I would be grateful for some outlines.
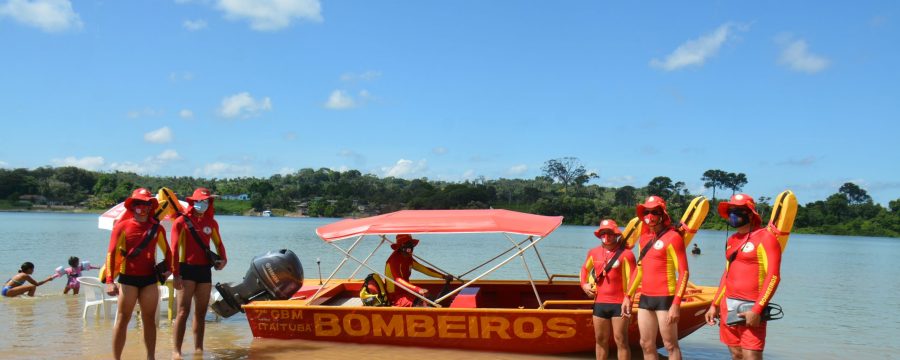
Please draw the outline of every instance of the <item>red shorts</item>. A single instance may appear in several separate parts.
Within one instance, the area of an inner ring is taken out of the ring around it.
[[[765,345],[766,331],[766,322],[760,322],[759,326],[755,327],[750,327],[745,325],[729,326],[722,321],[720,323],[720,341],[727,346],[732,347],[739,347],[743,349],[759,351],[763,351]],[[724,314],[727,314],[727,308],[724,306],[725,302],[723,299],[720,314],[724,311]]]

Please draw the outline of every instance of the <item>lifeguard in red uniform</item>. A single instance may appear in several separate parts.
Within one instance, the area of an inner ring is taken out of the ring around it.
[[[721,314],[726,314],[741,302],[754,302],[750,311],[741,312],[739,316],[745,319],[745,323],[731,326],[720,320],[720,339],[729,349],[733,359],[761,359],[766,337],[766,322],[761,320],[761,315],[777,289],[780,279],[781,247],[775,236],[761,225],[760,215],[756,212],[753,198],[746,194],[736,194],[727,202],[721,202],[718,206],[719,215],[738,230],[727,241],[725,253],[726,266],[713,302],[706,314],[707,323],[714,326],[715,320]]]
[[[606,359],[608,355],[608,347],[611,328],[617,348],[617,356],[619,360],[631,359],[628,338],[628,328],[631,305],[625,296],[632,270],[635,266],[634,254],[626,248],[619,229],[615,221],[607,219],[600,222],[599,228],[593,234],[601,240],[602,244],[590,250],[580,272],[580,281],[582,288],[587,295],[595,300],[593,307],[593,324],[596,344],[595,351],[596,359]]]
[[[388,259],[385,268],[385,275],[396,282],[403,285],[424,296],[428,293],[427,289],[416,286],[409,282],[412,268],[426,275],[437,278],[448,280],[452,279],[452,275],[444,274],[421,264],[414,259],[413,254],[413,249],[420,241],[407,234],[398,234],[396,237],[396,243],[390,246],[394,251]],[[411,307],[415,304],[416,297],[407,291],[397,286],[392,282],[386,280],[385,284],[388,300],[393,306],[402,307]]]
[[[680,315],[680,305],[688,280],[688,265],[682,236],[673,226],[664,200],[658,196],[649,196],[644,203],[637,206],[637,216],[644,222],[639,240],[640,254],[635,277],[626,296],[632,297],[636,291],[637,287],[641,286],[641,294],[639,303],[638,322],[640,333],[640,343],[645,359],[657,359],[656,340],[659,333],[669,355],[669,359],[678,360],[682,359],[678,339],[678,322]]]

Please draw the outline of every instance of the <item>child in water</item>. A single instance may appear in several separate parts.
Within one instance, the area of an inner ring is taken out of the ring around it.
[[[96,269],[100,268],[92,265],[87,261],[81,263],[78,257],[73,256],[69,258],[68,263],[70,267],[65,269],[65,274],[67,277],[66,285],[63,293],[67,294],[69,290],[73,290],[73,295],[79,295],[80,283],[77,278],[81,276],[82,271]]]

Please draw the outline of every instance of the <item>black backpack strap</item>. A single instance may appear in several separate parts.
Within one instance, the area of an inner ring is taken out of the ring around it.
[[[195,228],[190,218],[191,217],[185,216],[184,219],[185,219],[185,223],[189,230],[192,236],[195,240],[197,244],[201,247],[201,249],[205,251],[210,251],[209,247],[202,243],[202,242],[198,233],[197,233]]]
[[[598,276],[595,272],[594,277],[595,283],[599,284],[600,280],[611,270],[617,260],[621,255],[624,252],[625,248],[624,244],[620,244],[619,248],[617,250],[611,258],[606,263],[602,271]]]
[[[153,238],[155,238],[159,227],[159,223],[154,223],[149,231],[147,235],[141,243],[137,247],[132,249],[125,257],[130,259],[135,257],[139,254],[144,251],[144,250]]]

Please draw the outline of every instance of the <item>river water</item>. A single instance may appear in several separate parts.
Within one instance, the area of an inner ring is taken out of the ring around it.
[[[782,272],[783,279],[773,300],[784,308],[785,318],[769,324],[765,356],[770,359],[900,358],[900,280],[895,262],[900,256],[900,239],[793,234],[783,259]],[[83,296],[61,295],[65,279],[58,279],[39,288],[35,298],[0,298],[0,322],[8,333],[0,338],[0,359],[36,358],[103,359],[111,357],[112,320],[89,315],[82,321]],[[592,358],[592,353],[557,357],[334,343],[253,339],[243,314],[217,321],[208,313],[204,354],[195,354],[189,329],[183,347],[187,358],[222,359],[320,359],[416,357],[434,359],[515,359]],[[97,214],[0,213],[0,277],[13,275],[23,261],[31,261],[36,265],[35,278],[42,279],[73,255],[99,264],[104,258],[110,232],[97,228]],[[252,256],[286,247],[297,253],[304,267],[307,282],[318,282],[317,259],[326,278],[341,259],[337,251],[317,238],[314,229],[338,219],[264,218],[217,216],[230,259],[227,268],[213,274],[213,282],[238,282],[248,268]],[[506,239],[498,235],[423,236],[416,253],[441,268],[458,275],[465,272],[510,246]],[[590,227],[563,226],[538,245],[548,273],[576,274],[588,248],[598,245]],[[700,231],[694,240],[703,250],[703,255],[689,257],[691,279],[695,284],[715,286],[724,267],[723,248],[725,233],[716,231]],[[719,343],[717,328],[705,327],[680,342],[686,359],[728,359],[727,349]],[[163,309],[157,344],[156,357],[168,358],[171,350],[171,329]],[[140,326],[133,320],[129,330],[125,358],[144,357]],[[518,259],[491,276],[495,278],[526,278],[526,273]],[[534,256],[529,254],[530,272],[537,278],[546,275]],[[375,247],[373,241],[361,245],[354,254],[363,256]],[[389,250],[381,248],[371,262],[380,265]],[[352,266],[337,275],[349,276]],[[85,276],[96,276],[96,271],[85,272]],[[349,239],[339,246],[348,248]]]

